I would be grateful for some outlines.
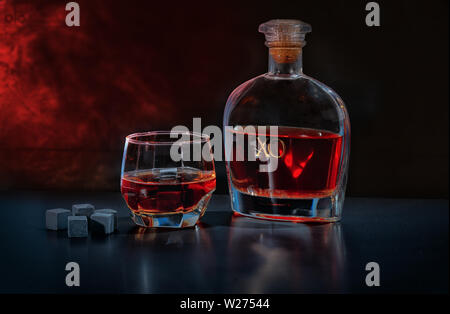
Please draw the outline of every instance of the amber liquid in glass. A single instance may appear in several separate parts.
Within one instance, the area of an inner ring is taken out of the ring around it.
[[[121,192],[129,208],[136,214],[144,214],[183,213],[189,212],[196,208],[198,204],[209,192],[210,196],[216,187],[216,177],[214,171],[203,171],[193,168],[186,167],[182,168],[177,168],[157,169],[141,171],[130,171],[123,174],[121,185]]]

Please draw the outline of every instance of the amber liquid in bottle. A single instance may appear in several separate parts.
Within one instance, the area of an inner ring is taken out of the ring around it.
[[[231,178],[235,188],[241,193],[263,197],[275,197],[280,199],[325,197],[331,195],[335,190],[338,177],[341,154],[342,136],[330,132],[303,128],[285,127],[278,127],[277,142],[277,152],[271,155],[278,156],[278,162],[275,171],[269,172],[260,172],[261,160],[249,161],[239,161],[238,156],[248,156],[249,142],[249,135],[263,136],[268,138],[272,135],[268,132],[264,134],[249,134],[245,133],[243,144],[238,146],[234,140],[233,159],[230,163]],[[267,148],[262,146],[266,143],[258,143],[257,150],[267,152]],[[237,134],[236,130],[231,132]]]

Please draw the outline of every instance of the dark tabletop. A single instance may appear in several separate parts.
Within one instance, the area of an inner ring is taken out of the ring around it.
[[[119,193],[93,193],[71,194],[56,192],[1,192],[0,213],[0,293],[122,293],[262,293],[383,292],[448,292],[448,200],[348,198],[345,203],[343,220],[339,223],[318,225],[279,223],[232,216],[228,195],[215,195],[199,225],[194,228],[179,230],[147,230],[136,227],[128,216],[128,210]],[[119,231],[109,236],[93,236],[83,239],[68,239],[66,231],[46,231],[44,213],[47,208],[70,208],[73,203],[92,203],[98,208],[112,208],[120,211]],[[77,262],[80,266],[80,287],[67,287],[65,283],[66,272],[65,265],[69,262]],[[380,266],[381,287],[366,287],[366,265],[370,262],[377,262]]]

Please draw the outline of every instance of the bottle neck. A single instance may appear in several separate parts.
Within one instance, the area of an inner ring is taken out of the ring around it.
[[[291,77],[295,77],[302,74],[302,49],[298,47],[269,47],[269,70],[268,74],[272,76]]]

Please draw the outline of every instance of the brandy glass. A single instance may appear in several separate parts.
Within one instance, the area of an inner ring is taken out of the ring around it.
[[[127,135],[125,143],[121,174],[121,192],[131,212],[131,217],[137,225],[145,227],[161,227],[178,228],[194,226],[204,213],[210,199],[216,187],[216,177],[213,157],[209,136],[188,132],[154,131]]]
[[[302,70],[302,49],[305,44],[305,34],[311,31],[311,25],[297,20],[272,20],[261,25],[258,30],[266,35],[266,45],[269,49],[269,71],[238,86],[231,94],[226,104],[223,122],[225,137],[226,162],[232,209],[239,214],[252,217],[297,222],[333,222],[341,219],[346,185],[350,143],[350,122],[344,102],[333,90],[324,84],[304,74]],[[273,160],[273,167],[264,167]]]

